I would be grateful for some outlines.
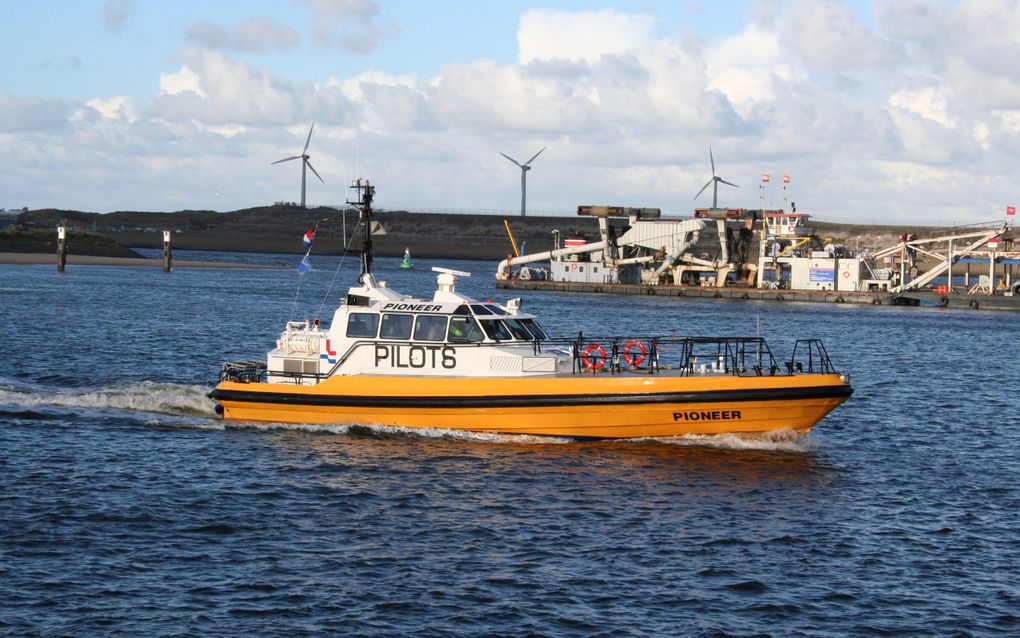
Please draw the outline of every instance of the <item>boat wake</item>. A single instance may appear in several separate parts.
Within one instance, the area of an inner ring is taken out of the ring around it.
[[[327,434],[374,439],[399,439],[403,438],[478,442],[500,444],[522,444],[561,445],[565,444],[594,445],[601,443],[625,442],[697,447],[712,447],[721,449],[808,452],[818,446],[811,434],[800,434],[792,430],[782,430],[761,434],[688,435],[673,437],[663,437],[585,441],[564,437],[482,432],[439,428],[418,428],[382,425],[344,424],[298,424],[290,423],[224,422],[225,428],[270,431],[299,431],[314,434]]]
[[[737,434],[731,433],[712,435],[686,435],[674,437],[636,439],[634,440],[681,446],[697,446],[739,450],[756,450],[798,452],[808,452],[814,450],[818,444],[817,440],[810,434],[802,434],[790,429],[784,429],[758,434]]]
[[[18,409],[70,409],[112,410],[154,413],[182,417],[215,417],[214,403],[206,397],[208,390],[207,386],[163,383],[144,381],[97,388],[84,388],[69,390],[55,390],[30,384],[15,384],[0,382],[0,406],[8,406]]]
[[[279,430],[302,431],[314,434],[329,434],[349,436],[357,438],[392,439],[407,438],[466,441],[505,444],[563,444],[576,442],[572,439],[563,437],[510,434],[457,430],[442,428],[418,428],[382,425],[346,424],[305,424],[283,423],[230,422],[226,427],[233,429],[249,429],[269,431]]]

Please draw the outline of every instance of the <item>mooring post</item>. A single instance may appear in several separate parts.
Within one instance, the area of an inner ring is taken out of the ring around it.
[[[171,272],[172,270],[171,235],[171,231],[167,230],[163,230],[163,270],[166,272]]]
[[[58,238],[57,257],[57,270],[61,273],[65,271],[66,258],[67,254],[66,235],[66,226],[58,226],[57,229]]]

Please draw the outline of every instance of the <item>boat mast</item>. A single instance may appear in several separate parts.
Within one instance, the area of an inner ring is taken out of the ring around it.
[[[358,192],[357,201],[347,203],[358,207],[364,227],[364,242],[361,254],[362,262],[362,275],[370,274],[372,262],[372,203],[374,196],[374,188],[367,179],[357,178],[350,187]]]

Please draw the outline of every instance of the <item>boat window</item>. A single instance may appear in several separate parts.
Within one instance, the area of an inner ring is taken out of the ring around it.
[[[472,304],[471,308],[475,315],[483,316],[486,315],[491,315],[494,313],[484,305],[480,304]]]
[[[535,339],[532,335],[522,323],[521,321],[514,319],[505,319],[503,321],[516,339],[529,341]]]
[[[346,336],[354,338],[374,338],[376,337],[379,320],[379,315],[374,313],[351,313],[349,317]]]
[[[486,306],[493,314],[498,315],[508,315],[509,313],[500,307],[493,304],[487,304]]]
[[[484,331],[490,339],[499,341],[512,339],[512,335],[508,328],[503,323],[501,320],[496,319],[494,320],[481,320],[480,322]]]
[[[456,308],[452,314],[455,315],[469,315],[471,314],[470,310],[467,305],[461,305]]]
[[[380,339],[410,339],[413,320],[413,315],[407,314],[399,314],[387,313],[382,316],[380,335]]]
[[[478,342],[484,340],[484,334],[473,318],[467,317],[451,317],[449,327],[448,340],[452,342]]]
[[[447,330],[447,317],[443,316],[427,315],[421,315],[416,318],[414,333],[414,341],[444,341]]]
[[[522,319],[521,322],[534,336],[537,340],[543,340],[550,339],[548,335],[540,325],[534,319]]]

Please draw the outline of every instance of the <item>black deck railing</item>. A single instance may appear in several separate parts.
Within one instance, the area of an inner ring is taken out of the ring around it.
[[[663,370],[679,371],[683,375],[705,374],[709,373],[741,375],[774,375],[783,372],[763,337],[636,337],[590,338],[580,333],[576,339],[568,341],[543,341],[542,345],[547,347],[556,343],[570,346],[574,355],[574,372],[604,371],[612,373],[635,372],[657,373]]]

